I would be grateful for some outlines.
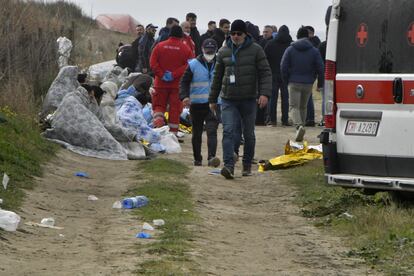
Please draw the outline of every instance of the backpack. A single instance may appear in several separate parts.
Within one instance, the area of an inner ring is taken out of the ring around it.
[[[119,66],[123,69],[127,67],[134,71],[136,64],[137,57],[131,44],[127,44],[120,47],[117,52],[116,61],[118,65]]]

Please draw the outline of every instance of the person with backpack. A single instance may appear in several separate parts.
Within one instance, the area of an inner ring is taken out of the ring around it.
[[[202,45],[202,54],[196,58],[189,61],[189,65],[181,80],[180,89],[180,98],[185,106],[190,106],[190,112],[192,124],[192,143],[194,159],[194,166],[202,166],[202,160],[201,150],[202,140],[202,136],[204,125],[207,133],[208,161],[208,166],[218,167],[221,161],[216,157],[217,145],[217,130],[219,122],[218,114],[212,112],[209,108],[208,100],[210,87],[215,67],[215,54],[218,47],[215,39],[206,39]]]

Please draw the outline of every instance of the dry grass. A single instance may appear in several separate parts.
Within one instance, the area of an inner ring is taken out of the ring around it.
[[[131,42],[133,37],[117,33],[102,30],[98,30],[94,20],[84,15],[79,7],[72,3],[64,1],[49,3],[38,1],[2,0],[0,7],[0,32],[2,36],[0,43],[0,107],[7,106],[19,113],[34,116],[44,95],[58,72],[56,39],[60,36],[65,36],[72,40],[73,46],[70,64],[77,65],[83,70],[91,64],[115,58],[115,49],[120,41]]]

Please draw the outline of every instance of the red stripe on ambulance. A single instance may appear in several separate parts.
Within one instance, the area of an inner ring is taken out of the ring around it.
[[[395,104],[393,96],[393,81],[391,80],[337,80],[336,83],[335,95],[336,99],[336,103],[347,103],[370,104]],[[403,84],[404,88],[403,95],[403,104],[414,104],[414,80],[409,80],[405,82],[403,78]],[[363,90],[363,96],[358,98],[357,94],[357,90],[358,86],[362,86]]]

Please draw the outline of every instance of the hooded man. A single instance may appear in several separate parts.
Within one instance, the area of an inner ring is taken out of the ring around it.
[[[161,42],[154,47],[150,60],[151,68],[155,75],[154,93],[152,95],[152,100],[154,115],[153,121],[154,127],[162,127],[165,123],[164,114],[167,109],[167,105],[169,105],[169,126],[172,133],[177,134],[180,120],[180,114],[182,109],[182,105],[179,96],[179,82],[188,65],[188,60],[194,57],[190,49],[182,42],[183,36],[183,32],[180,26],[173,26],[171,29],[169,38],[165,41]]]
[[[272,84],[271,71],[264,52],[260,45],[253,42],[251,37],[247,34],[247,30],[245,22],[241,20],[235,20],[231,26],[230,38],[226,39],[226,44],[218,51],[214,76],[209,97],[210,109],[216,113],[219,94],[222,100],[223,144],[223,154],[224,166],[220,173],[227,179],[234,179],[234,146],[237,138],[235,133],[239,133],[238,125],[241,117],[243,137],[245,141],[244,146],[243,165],[242,176],[251,176],[251,166],[255,150],[255,122],[257,103],[261,109],[267,106],[268,99],[271,95]]]
[[[190,106],[190,112],[192,124],[192,141],[194,160],[194,166],[202,166],[202,160],[201,150],[202,140],[202,136],[204,125],[207,133],[208,161],[208,166],[218,167],[221,161],[216,157],[217,143],[217,130],[219,122],[218,115],[212,112],[209,108],[208,100],[211,82],[213,76],[215,65],[215,54],[217,50],[217,44],[215,40],[211,39],[206,39],[202,45],[202,54],[196,58],[189,61],[189,65],[181,80],[180,91],[180,98],[183,102],[184,106]]]
[[[291,45],[292,39],[289,33],[289,29],[286,25],[282,25],[279,30],[278,36],[267,44],[265,48],[265,52],[270,66],[272,71],[272,80],[273,78],[272,87],[272,95],[268,107],[268,111],[267,124],[273,126],[277,125],[277,119],[276,119],[279,90],[280,89],[281,98],[282,124],[284,127],[289,125],[288,119],[289,107],[289,95],[287,85],[282,79],[280,68],[281,59],[286,49]]]
[[[322,85],[323,79],[323,62],[319,52],[308,39],[308,30],[302,26],[297,33],[297,41],[287,48],[282,58],[281,65],[282,78],[284,82],[288,84],[289,96],[289,103],[292,120],[297,130],[295,140],[299,142],[303,141],[303,139],[305,132],[304,126],[306,118],[307,106],[308,101],[312,92],[313,83],[318,75],[318,84]]]

